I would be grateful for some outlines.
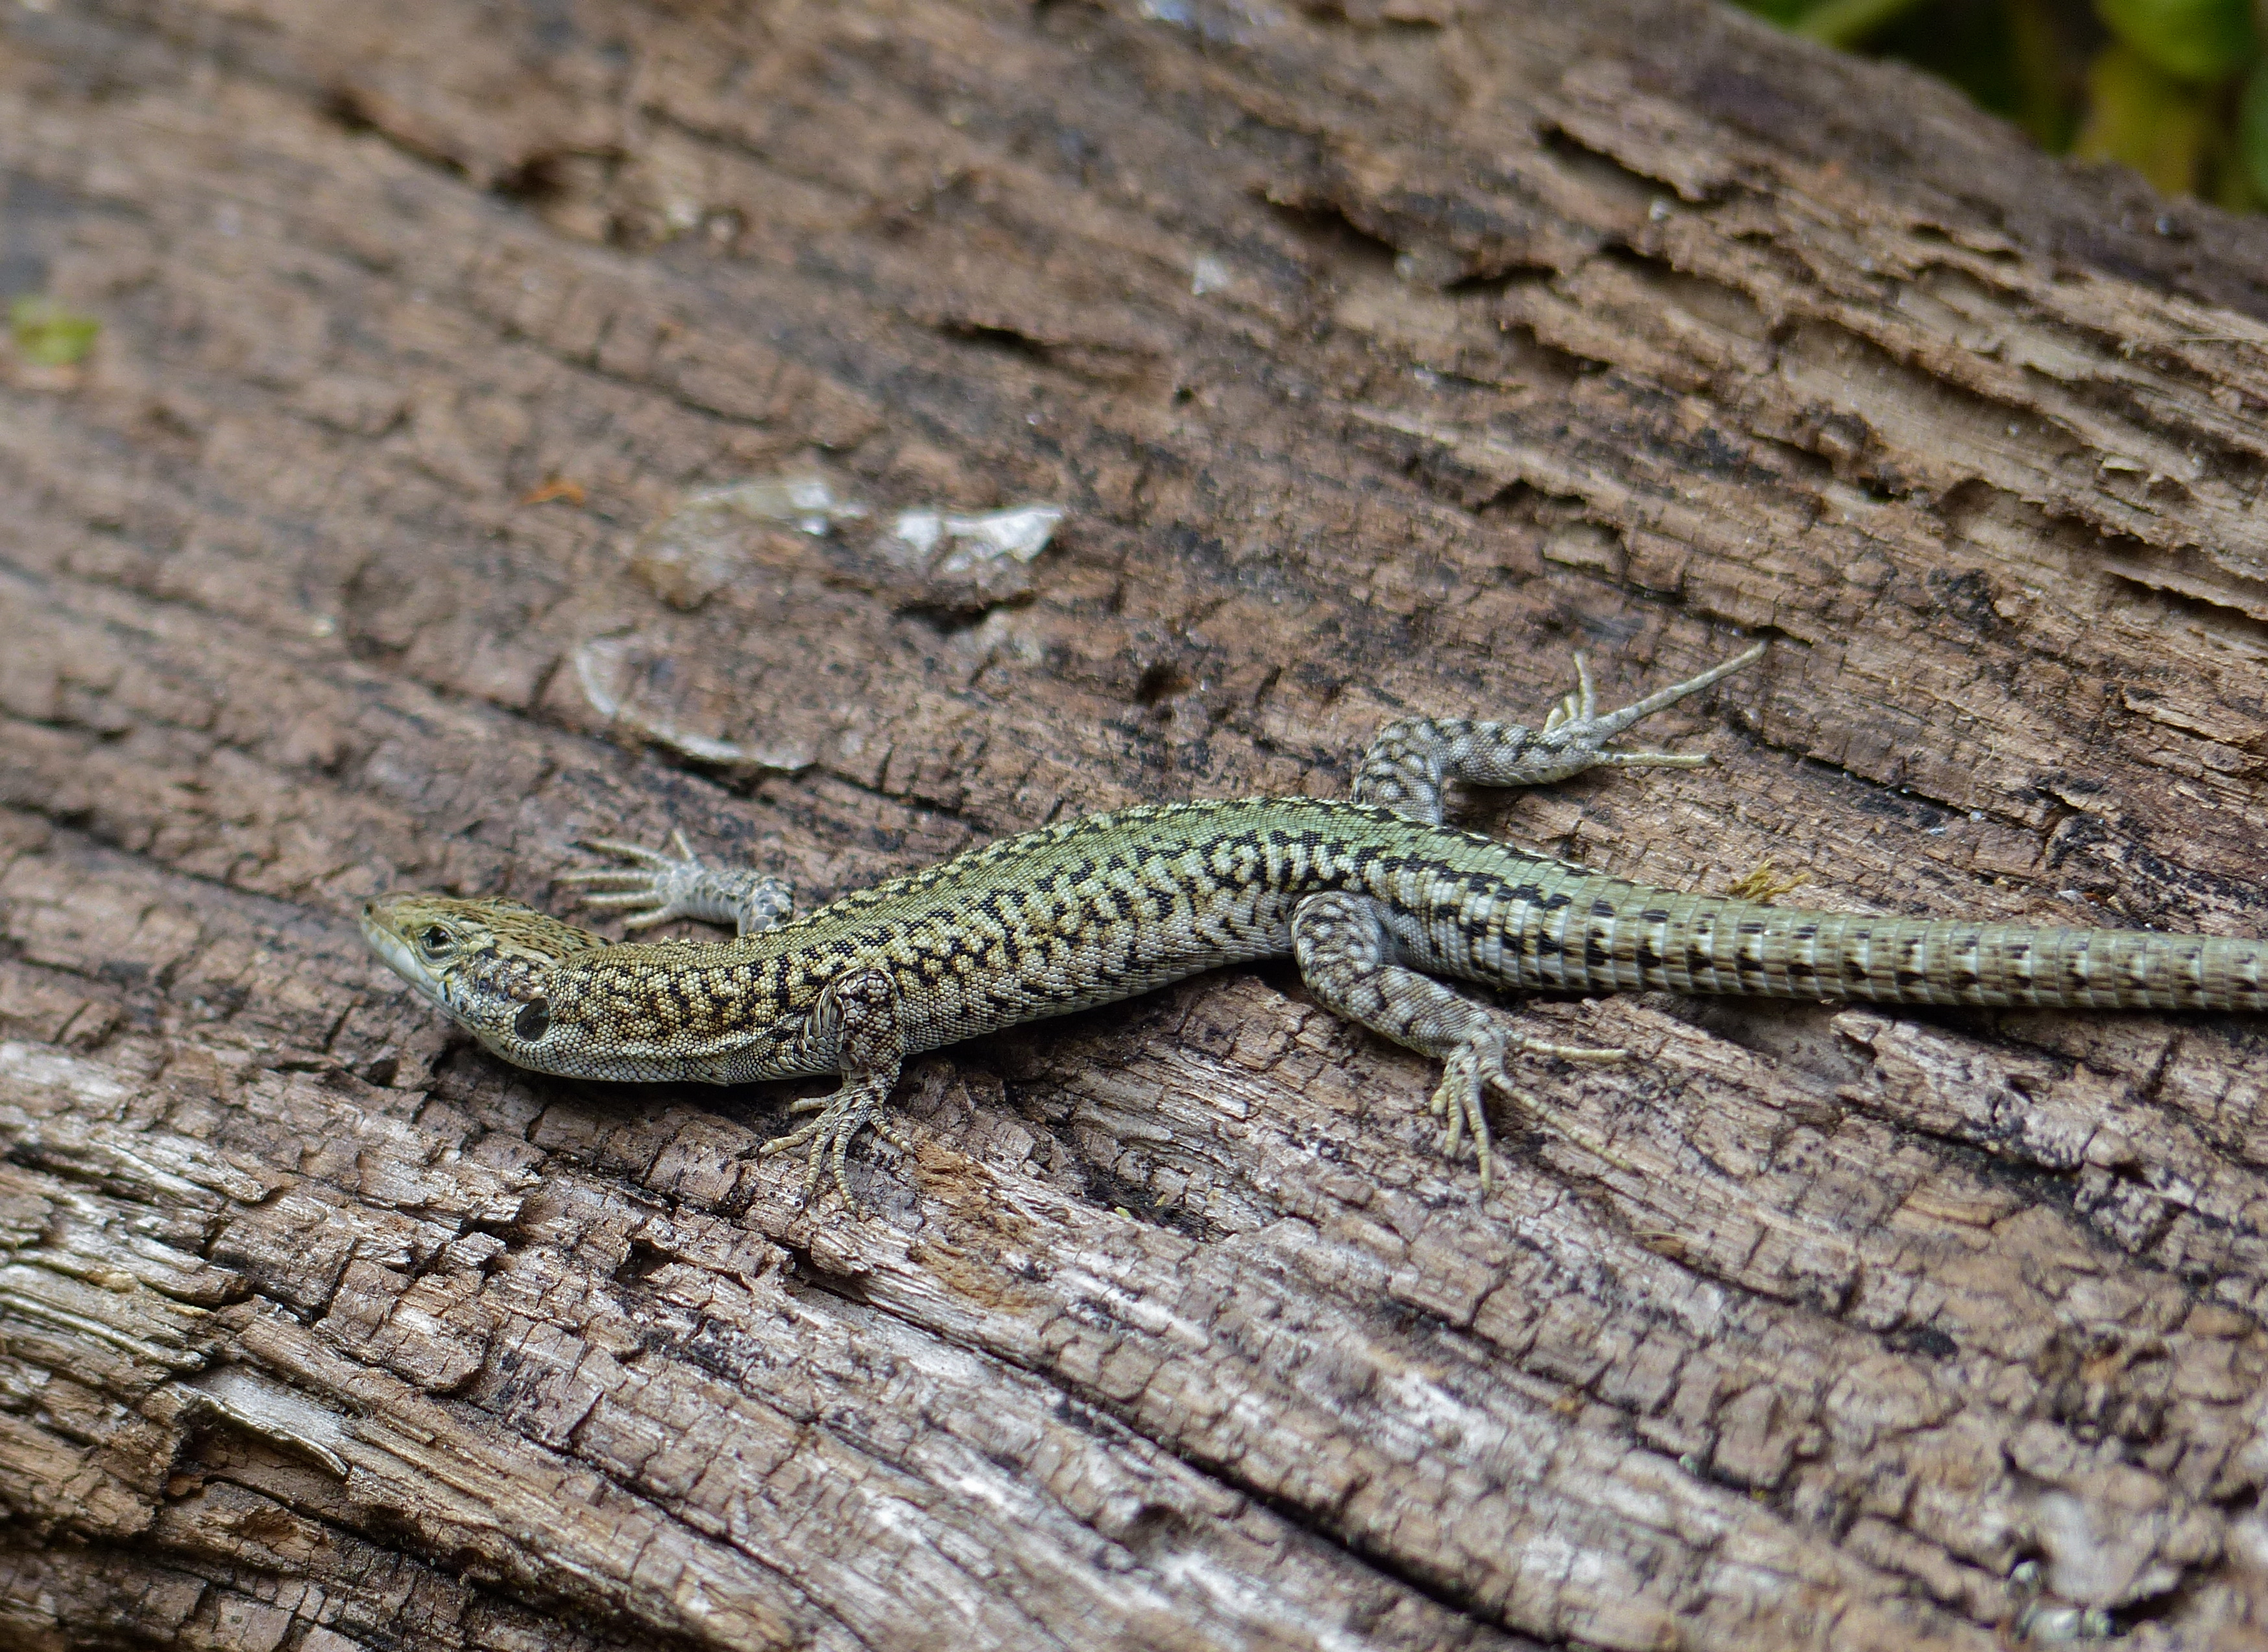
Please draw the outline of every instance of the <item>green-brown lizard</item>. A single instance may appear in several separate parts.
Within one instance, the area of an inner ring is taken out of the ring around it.
[[[1509,990],[1591,992],[1634,989],[1944,1005],[2260,1010],[2264,943],[2252,940],[1832,913],[1648,888],[1442,824],[1445,783],[1506,786],[1552,782],[1594,766],[1691,766],[1706,757],[1608,749],[1613,736],[1762,657],[1762,646],[1616,712],[1598,713],[1587,671],[1540,731],[1499,723],[1410,719],[1388,724],[1367,749],[1350,801],[1278,796],[1131,808],[1009,837],[789,918],[789,890],[754,871],[704,865],[678,837],[672,854],[606,841],[593,845],[635,864],[571,873],[570,881],[606,887],[590,903],[636,908],[633,927],[683,917],[737,925],[732,941],[615,943],[512,901],[393,894],[364,907],[364,933],[389,965],[500,1057],[540,1072],[594,1079],[729,1082],[840,1073],[839,1090],[797,1106],[819,1117],[764,1150],[808,1149],[810,1190],[825,1164],[849,1200],[843,1153],[867,1125],[903,1145],[881,1112],[907,1056],[1007,1026],[1123,999],[1212,968],[1290,953],[1319,1001],[1373,1031],[1445,1063],[1432,1111],[1447,1119],[1449,1152],[1471,1131],[1484,1187],[1492,1174],[1485,1093],[1513,1088],[1506,1060],[1515,1052],[1612,1061],[1625,1052],[1543,1044],[1513,1030],[1503,1012],[1442,984],[1445,976]]]

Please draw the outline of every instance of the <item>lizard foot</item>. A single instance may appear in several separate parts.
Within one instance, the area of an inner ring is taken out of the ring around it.
[[[1767,857],[1747,874],[1727,885],[1726,892],[1730,898],[1767,906],[1776,898],[1811,881],[1810,872],[1798,872],[1789,876],[1782,876],[1772,860]]]
[[[815,1192],[822,1169],[830,1169],[836,1184],[854,1217],[865,1214],[846,1178],[845,1158],[849,1145],[861,1129],[871,1127],[880,1138],[910,1155],[913,1142],[881,1114],[894,1080],[894,1075],[854,1079],[828,1096],[804,1098],[791,1104],[791,1113],[818,1113],[819,1117],[792,1132],[763,1144],[758,1156],[770,1157],[806,1147],[807,1169],[803,1191],[806,1203]]]
[[[670,852],[611,839],[588,839],[585,846],[632,864],[581,867],[559,874],[558,882],[590,888],[577,896],[584,905],[627,911],[624,929],[645,928],[681,918],[734,925],[741,935],[772,926],[792,909],[792,890],[787,883],[746,868],[711,866],[695,853],[681,830],[672,830]]]
[[[1544,1056],[1587,1064],[1603,1065],[1627,1059],[1630,1051],[1623,1048],[1572,1046],[1531,1038],[1498,1025],[1491,1020],[1469,1035],[1445,1058],[1443,1074],[1431,1098],[1431,1112],[1447,1122],[1447,1154],[1456,1157],[1469,1128],[1476,1148],[1481,1184],[1484,1191],[1491,1186],[1493,1169],[1492,1139],[1485,1110],[1486,1092],[1495,1089],[1587,1150],[1624,1169],[1630,1167],[1514,1082],[1506,1066],[1507,1056],[1517,1053]]]
[[[1624,751],[1600,749],[1607,740],[1764,657],[1766,645],[1759,645],[1682,682],[1674,684],[1619,710],[1601,715],[1587,656],[1580,651],[1572,655],[1578,686],[1549,712],[1543,733],[1590,750],[1593,763],[1624,767],[1698,767],[1710,761],[1705,754],[1674,754],[1653,751]]]
[[[1732,659],[1615,711],[1601,712],[1587,656],[1574,654],[1577,687],[1552,708],[1540,731],[1506,721],[1425,718],[1396,719],[1383,726],[1366,750],[1354,782],[1355,798],[1436,825],[1443,822],[1443,784],[1453,779],[1485,786],[1535,785],[1565,778],[1595,766],[1691,768],[1708,763],[1707,754],[1616,749],[1607,743],[1642,721],[1763,658],[1764,645],[1759,645]]]

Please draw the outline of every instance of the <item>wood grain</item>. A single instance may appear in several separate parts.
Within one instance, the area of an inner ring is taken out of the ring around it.
[[[1624,697],[1771,637],[1772,656],[1665,731],[1718,763],[1469,801],[1468,822],[1626,875],[1719,890],[1768,859],[1824,906],[2268,933],[2259,874],[2268,688],[2268,228],[2047,159],[1915,74],[1830,57],[1697,0],[783,4],[117,2],[10,12],[0,77],[0,286],[56,295],[103,325],[85,363],[0,373],[0,1640],[28,1648],[1986,1647],[2113,1627],[2140,1647],[2252,1647],[2267,1637],[2268,1036],[2235,1018],[1853,1012],[1646,998],[1532,1007],[1560,1037],[1643,1051],[1629,1069],[1537,1069],[1533,1089],[1613,1157],[1507,1114],[1498,1191],[1438,1154],[1425,1065],[1323,1014],[1283,967],[1232,973],[932,1058],[900,1095],[919,1148],[857,1166],[869,1222],[799,1205],[799,1168],[755,1157],[801,1088],[582,1087],[505,1069],[442,1028],[362,950],[354,904],[401,885],[553,900],[583,837],[689,836],[794,877],[807,902],[1001,833],[1121,802],[1271,790],[1336,793],[1373,726],[1401,711],[1540,717],[1582,647]],[[640,538],[701,489],[813,465],[881,508],[1064,505],[1056,542],[1014,582],[958,596],[839,540],[750,526],[674,562]],[[695,763],[641,728],[814,756],[792,777]],[[638,697],[629,721],[594,710],[575,662],[595,642]]]

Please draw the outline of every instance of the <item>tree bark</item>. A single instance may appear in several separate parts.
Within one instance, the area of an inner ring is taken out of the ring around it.
[[[559,909],[585,837],[691,838],[793,876],[806,903],[997,835],[1130,800],[1343,789],[1372,728],[1402,712],[1539,718],[1584,647],[1622,698],[1773,637],[1769,660],[1653,731],[1718,763],[1465,801],[1476,827],[1667,886],[1721,889],[1768,861],[1833,907],[2268,933],[2259,871],[2268,744],[2267,229],[2049,159],[1915,74],[1833,57],[1690,0],[789,4],[26,0],[0,56],[0,287],[53,294],[103,326],[77,365],[9,358],[0,402],[0,1642],[17,1648],[1984,1648],[2117,1629],[2142,1646],[2251,1646],[2267,1638],[2268,1037],[2239,1018],[1730,1006],[1656,995],[1531,1007],[1557,1036],[1639,1051],[1627,1066],[1531,1074],[1558,1128],[1507,1110],[1498,1187],[1442,1156],[1425,1064],[1324,1014],[1285,965],[1237,972],[940,1053],[900,1094],[916,1150],[861,1149],[862,1221],[758,1152],[804,1087],[609,1088],[519,1073],[456,1036],[364,951],[354,908],[389,886],[509,893]],[[1030,562],[891,555],[889,511],[1064,507]],[[702,491],[807,470],[873,513],[814,535]]]

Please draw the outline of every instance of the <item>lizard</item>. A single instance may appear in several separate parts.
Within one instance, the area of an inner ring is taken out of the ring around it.
[[[513,900],[399,892],[365,903],[361,928],[383,962],[497,1056],[537,1072],[598,1080],[737,1082],[839,1073],[840,1088],[791,1106],[818,1117],[764,1145],[763,1154],[806,1151],[807,1202],[825,1167],[854,1213],[844,1154],[863,1129],[909,1149],[883,1110],[908,1057],[981,1034],[1137,995],[1211,969],[1290,954],[1314,999],[1340,1015],[1443,1064],[1430,1102],[1453,1158],[1471,1137],[1484,1192],[1493,1181],[1489,1093],[1535,1108],[1507,1066],[1514,1055],[1613,1062],[1629,1052],[1540,1041],[1444,977],[1513,992],[1587,993],[1638,990],[1926,1005],[2252,1011],[2268,1007],[2268,940],[1832,912],[1650,887],[1447,825],[1443,804],[1449,782],[1491,787],[1549,784],[1595,767],[1697,767],[1707,754],[1623,750],[1609,741],[1764,657],[1762,643],[1689,679],[1602,713],[1585,657],[1575,655],[1577,685],[1535,730],[1513,723],[1418,717],[1388,721],[1365,751],[1347,800],[1284,795],[1136,806],[1011,836],[792,917],[792,889],[753,868],[706,863],[676,831],[668,852],[601,838],[586,845],[613,860],[563,874],[586,904],[626,911],[626,929],[684,918],[734,926],[733,940],[611,940]]]

